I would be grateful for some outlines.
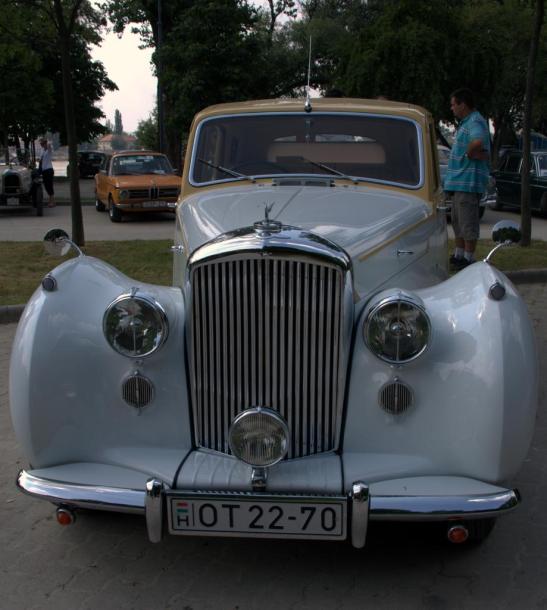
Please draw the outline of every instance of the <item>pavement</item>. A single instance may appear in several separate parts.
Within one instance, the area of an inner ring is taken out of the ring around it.
[[[347,610],[371,608],[378,610],[526,610],[547,608],[547,429],[547,377],[540,377],[540,400],[534,438],[527,459],[513,483],[522,492],[523,504],[515,511],[500,519],[491,536],[480,547],[464,549],[439,543],[429,528],[373,524],[365,550],[356,550],[346,543],[167,537],[156,546],[147,540],[145,523],[142,517],[111,513],[81,512],[75,525],[63,528],[55,522],[53,506],[18,492],[14,483],[17,471],[27,465],[11,429],[8,404],[8,362],[16,324],[4,324],[0,326],[0,521],[0,609],[5,610],[255,610]],[[545,284],[520,285],[536,330],[540,369],[544,372],[547,362],[547,288]]]

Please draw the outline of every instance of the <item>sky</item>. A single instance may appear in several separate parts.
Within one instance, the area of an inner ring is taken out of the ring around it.
[[[121,38],[112,32],[106,35],[100,47],[94,47],[92,54],[93,58],[102,62],[107,72],[109,78],[117,84],[119,91],[107,92],[99,105],[108,119],[114,124],[114,115],[116,108],[121,112],[124,131],[129,132],[135,132],[139,121],[147,119],[154,107],[156,99],[157,81],[152,72],[151,61],[152,49],[139,49],[139,36],[132,33],[127,27]]]

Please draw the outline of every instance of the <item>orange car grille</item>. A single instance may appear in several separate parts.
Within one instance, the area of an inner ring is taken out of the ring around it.
[[[176,187],[151,187],[147,189],[129,189],[129,199],[147,199],[151,200],[163,198],[177,198],[179,194],[179,189]]]

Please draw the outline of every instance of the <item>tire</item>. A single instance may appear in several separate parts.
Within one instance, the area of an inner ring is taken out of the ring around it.
[[[484,206],[480,206],[479,209],[479,219],[482,219],[484,215],[485,211],[485,207]]]
[[[104,212],[106,208],[106,207],[102,201],[96,195],[95,204],[96,211],[100,212]]]
[[[122,218],[122,214],[120,210],[116,207],[111,197],[109,195],[109,208],[108,206],[109,217],[111,221],[117,223],[121,222]]]

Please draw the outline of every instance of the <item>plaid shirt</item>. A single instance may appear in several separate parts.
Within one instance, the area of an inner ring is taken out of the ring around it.
[[[448,192],[460,191],[461,192],[482,193],[486,191],[489,178],[489,161],[469,159],[466,154],[470,142],[477,139],[482,140],[484,150],[490,152],[490,137],[487,122],[478,111],[473,111],[461,121],[450,154],[444,184],[444,190]]]

